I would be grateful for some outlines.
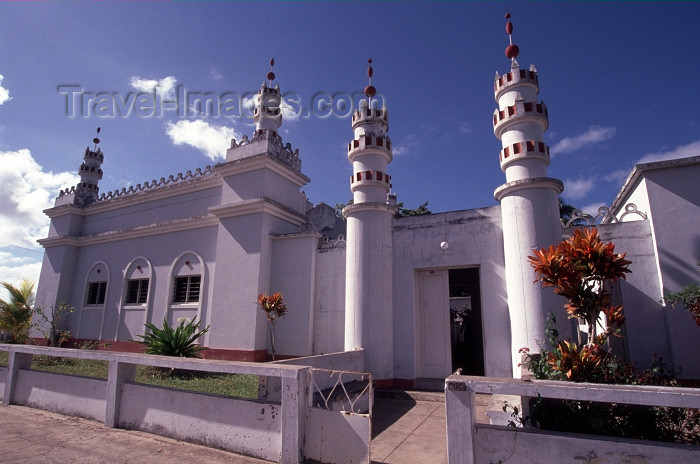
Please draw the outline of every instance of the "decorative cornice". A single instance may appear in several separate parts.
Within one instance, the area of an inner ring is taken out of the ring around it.
[[[346,206],[342,211],[342,215],[347,219],[350,215],[358,212],[367,211],[375,211],[388,212],[392,214],[392,215],[396,215],[398,210],[396,206],[391,204],[386,203],[372,202],[367,202],[365,203],[351,204]]]
[[[161,182],[155,187],[142,187],[141,184],[110,193],[107,197],[101,196],[99,200],[83,208],[70,204],[65,204],[44,210],[45,214],[51,218],[67,214],[76,214],[82,216],[86,216],[121,208],[133,204],[139,204],[163,199],[216,187],[221,184],[221,178],[214,171],[200,177],[191,176],[185,180],[175,180],[172,175],[167,181],[161,178]]]
[[[221,219],[253,214],[266,213],[296,225],[300,226],[306,222],[304,214],[292,210],[268,198],[258,198],[208,208],[209,212],[215,216],[220,220]]]
[[[681,158],[638,164],[635,166],[618,193],[609,209],[612,215],[617,214],[621,209],[628,196],[631,192],[634,186],[644,171],[659,169],[673,168],[695,164],[700,164],[700,156],[695,156],[691,157]]]
[[[70,236],[60,236],[47,238],[38,240],[38,243],[45,248],[68,245],[69,246],[82,246],[98,244],[164,234],[215,226],[219,223],[215,216],[209,215],[193,217],[160,223],[156,223],[127,229],[110,231],[92,235],[76,237]]]
[[[294,171],[268,153],[262,153],[254,156],[237,159],[220,164],[215,167],[216,173],[222,177],[244,173],[262,169],[268,169],[272,171],[300,187],[310,182],[310,178],[299,172]]]
[[[495,199],[500,202],[503,197],[514,192],[526,189],[532,189],[536,188],[543,189],[549,189],[556,190],[559,195],[564,189],[563,182],[555,178],[543,177],[538,177],[519,180],[507,183],[500,186],[495,190],[494,195]]]

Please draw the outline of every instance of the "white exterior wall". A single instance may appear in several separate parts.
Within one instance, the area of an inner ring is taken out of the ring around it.
[[[485,375],[500,377],[511,377],[510,336],[503,252],[500,207],[487,208],[394,219],[394,378],[415,379],[418,368],[417,326],[416,275],[418,270],[461,268],[479,266],[480,272],[482,323]],[[441,250],[440,245],[445,240],[449,245],[448,250]]]
[[[103,203],[97,203],[89,209],[90,213],[83,217],[80,235],[87,236],[113,231],[120,231],[140,226],[145,226],[207,215],[209,207],[219,204],[221,196],[221,186],[213,185],[212,187],[197,191],[188,191],[182,188],[174,189],[170,192],[142,192]],[[205,181],[210,185],[218,179],[211,178]]]
[[[137,339],[135,335],[144,333],[144,323],[150,321],[160,326],[165,317],[171,324],[180,316],[194,317],[198,315],[204,326],[210,323],[212,317],[205,309],[211,307],[211,284],[215,260],[216,228],[205,228],[93,245],[79,248],[78,258],[69,272],[74,275],[70,297],[64,300],[77,309],[71,316],[71,329],[75,338],[116,340],[121,325],[122,340]],[[202,258],[204,262],[199,303],[178,305],[171,304],[173,263],[184,251],[189,251]],[[148,303],[139,309],[123,310],[126,289],[124,274],[131,261],[138,257],[144,257],[152,264],[152,274],[149,284]],[[107,288],[104,307],[98,306],[85,307],[87,279],[90,269],[98,262],[103,262],[108,269]],[[207,333],[202,341],[207,342]],[[200,306],[205,310],[200,313]]]
[[[316,260],[315,290],[314,300],[315,304],[314,311],[313,353],[318,354],[331,353],[343,351],[344,347],[345,321],[345,283],[346,271],[345,264],[346,250],[344,246],[317,251]]]
[[[624,303],[623,313],[627,319],[623,328],[623,340],[612,339],[613,347],[620,345],[625,346],[622,354],[642,368],[649,367],[653,354],[662,355],[666,361],[670,361],[670,349],[667,319],[659,302],[659,280],[654,255],[649,221],[636,221],[614,224],[597,225],[602,241],[615,243],[615,253],[626,253],[626,258],[632,262],[630,266],[631,273],[626,275],[626,280],[619,280],[613,292],[613,303]],[[567,230],[567,235],[574,229]]]
[[[647,213],[653,239],[654,263],[648,266],[658,270],[659,277],[650,298],[654,300],[653,307],[663,315],[663,326],[659,325],[651,340],[656,344],[661,337],[658,327],[662,327],[669,345],[668,354],[665,359],[677,369],[682,366],[683,378],[700,378],[700,360],[697,355],[700,350],[700,330],[685,309],[679,307],[674,309],[669,305],[662,308],[658,302],[664,294],[677,291],[689,283],[700,281],[698,266],[700,262],[700,191],[696,185],[700,175],[700,157],[666,161],[637,166],[633,174],[639,177],[616,200],[619,209],[615,213],[618,218],[625,212],[624,205],[635,202],[638,210]],[[638,216],[630,213],[624,220],[639,220]]]
[[[268,293],[281,292],[287,305],[288,311],[287,315],[275,322],[275,345],[276,353],[281,355],[308,356],[313,354],[315,291],[316,259],[318,242],[320,235],[316,233],[309,233],[272,238],[272,259],[273,265],[271,270],[270,287]],[[272,346],[267,346],[270,353]]]

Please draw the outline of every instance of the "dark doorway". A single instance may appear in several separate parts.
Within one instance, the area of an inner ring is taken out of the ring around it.
[[[484,366],[482,320],[480,288],[479,269],[475,268],[449,269],[450,324],[452,355],[452,370],[461,369],[463,375],[485,375]]]

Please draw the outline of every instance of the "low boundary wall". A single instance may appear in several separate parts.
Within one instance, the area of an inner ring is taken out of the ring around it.
[[[451,375],[445,381],[448,458],[450,464],[468,464],[493,462],[555,464],[566,462],[595,462],[599,464],[614,464],[628,462],[651,464],[677,464],[693,462],[700,462],[700,447],[696,446],[619,438],[551,432],[537,429],[494,426],[477,424],[475,420],[476,405],[475,393],[499,394],[574,400],[700,409],[700,389],[633,385],[611,385],[546,381],[531,381]]]
[[[150,355],[16,345],[0,345],[0,350],[9,352],[8,368],[0,367],[0,390],[4,404],[18,404],[99,421],[108,426],[146,431],[276,462],[299,463],[306,458],[319,459],[318,453],[329,453],[324,442],[333,443],[340,439],[332,433],[350,434],[353,438],[354,455],[349,455],[347,462],[369,462],[370,423],[369,415],[325,410],[323,414],[335,414],[340,420],[331,416],[325,420],[335,420],[339,424],[318,437],[316,424],[309,423],[309,418],[318,417],[319,412],[313,412],[312,398],[317,388],[315,378],[323,379],[329,375],[326,371],[306,366],[179,358]],[[141,384],[134,382],[136,365],[230,374],[248,374],[279,381],[280,390],[276,400],[251,400]],[[89,378],[31,370],[33,355],[106,361],[108,365],[108,380]],[[346,372],[345,376],[362,379],[369,385],[363,395],[372,395],[371,378],[367,374]],[[356,355],[351,352],[345,356],[353,359]]]

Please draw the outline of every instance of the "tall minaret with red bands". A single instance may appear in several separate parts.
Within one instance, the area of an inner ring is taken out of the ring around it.
[[[392,221],[397,211],[395,197],[391,195],[391,178],[386,169],[392,158],[392,144],[388,134],[388,113],[386,108],[376,109],[371,106],[377,91],[372,84],[373,68],[370,58],[367,73],[369,82],[365,89],[366,100],[362,100],[359,108],[352,116],[353,139],[348,145],[348,159],[354,169],[350,181],[350,189],[353,195],[353,203],[342,209],[347,221],[345,324],[345,350],[365,349],[365,369],[372,372],[375,380],[391,380],[393,376],[393,254]]]
[[[512,41],[513,25],[507,13],[506,31],[509,37],[509,44],[504,51],[511,64],[510,72],[502,76],[496,73],[494,84],[495,101],[499,104],[493,115],[494,134],[502,143],[499,161],[507,181],[495,190],[494,195],[501,205],[504,241],[505,269],[511,327],[511,350],[514,376],[519,378],[520,348],[527,347],[538,352],[539,343],[544,337],[546,314],[559,305],[551,291],[542,291],[540,284],[534,284],[535,274],[528,261],[528,257],[535,250],[561,241],[561,226],[557,196],[563,191],[562,181],[547,176],[550,159],[549,148],[542,138],[549,125],[547,108],[544,102],[538,101],[539,85],[537,70],[532,64],[528,70],[521,70],[516,59],[520,50]]]

